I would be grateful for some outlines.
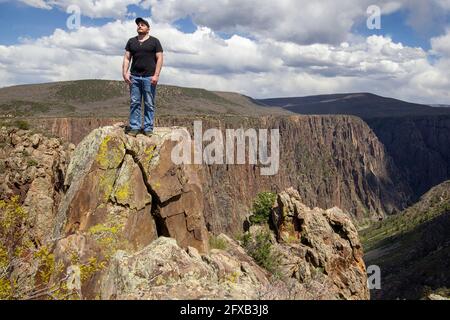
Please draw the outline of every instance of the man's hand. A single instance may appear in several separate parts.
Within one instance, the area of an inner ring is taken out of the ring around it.
[[[131,85],[131,81],[130,77],[131,77],[129,70],[129,66],[131,58],[131,52],[126,50],[123,60],[122,70],[123,78],[128,85]]]
[[[129,85],[131,85],[130,73],[128,72],[126,73],[124,73],[123,76],[124,81]]]
[[[155,76],[152,76],[151,80],[151,84],[154,85],[156,85],[157,84],[159,80],[159,76],[157,75],[153,75]]]

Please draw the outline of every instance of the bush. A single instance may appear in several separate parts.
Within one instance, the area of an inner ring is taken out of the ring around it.
[[[29,130],[30,127],[28,122],[24,120],[18,120],[14,122],[15,126],[19,128],[20,129],[25,130]]]
[[[0,200],[0,299],[2,300],[18,298],[22,288],[18,288],[14,282],[9,278],[12,271],[12,262],[20,258],[21,252],[27,249],[25,244],[23,242],[23,238],[25,233],[24,226],[27,222],[28,216],[20,204],[19,196],[15,196],[7,200]]]
[[[37,166],[38,164],[38,162],[36,160],[32,159],[28,159],[27,164],[30,168],[32,166]]]
[[[244,234],[242,241],[244,248],[250,256],[254,259],[257,264],[267,270],[273,274],[277,274],[281,262],[281,258],[279,254],[274,250],[272,244],[269,230],[263,230],[253,235],[249,233]]]
[[[226,250],[227,248],[227,243],[222,239],[215,236],[211,236],[209,239],[209,244],[211,248],[211,249],[215,249]]]
[[[276,198],[276,194],[269,192],[263,192],[259,193],[253,203],[252,210],[252,215],[250,216],[250,220],[251,224],[261,224],[268,223],[270,218],[271,210],[275,202]]]

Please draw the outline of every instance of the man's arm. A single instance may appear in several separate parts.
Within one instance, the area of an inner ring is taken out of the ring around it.
[[[151,83],[154,85],[156,85],[159,80],[159,76],[163,65],[163,60],[164,60],[163,56],[163,52],[157,52],[156,55],[156,60],[157,60],[156,64],[155,73],[152,79]]]
[[[130,63],[131,57],[131,53],[128,51],[126,51],[123,60],[122,70],[123,78],[126,83],[131,84],[130,75],[130,74],[128,71]]]

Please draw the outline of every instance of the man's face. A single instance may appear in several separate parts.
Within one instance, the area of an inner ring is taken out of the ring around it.
[[[150,28],[144,23],[140,22],[137,26],[137,30],[138,34],[147,34],[149,32]]]

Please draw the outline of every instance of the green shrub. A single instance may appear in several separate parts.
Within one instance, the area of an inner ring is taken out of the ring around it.
[[[281,262],[281,258],[279,254],[274,249],[272,244],[269,230],[263,230],[253,235],[249,233],[244,234],[242,240],[244,248],[250,256],[254,259],[256,263],[270,272],[274,274],[278,273],[279,266]]]
[[[209,244],[212,250],[213,249],[227,250],[227,245],[226,241],[220,238],[215,236],[211,236],[209,239]]]
[[[261,224],[268,223],[270,217],[272,206],[274,205],[276,198],[276,194],[269,192],[263,192],[259,193],[253,203],[252,210],[252,215],[250,216],[250,220],[251,224]]]
[[[24,120],[16,120],[14,124],[14,125],[20,129],[25,130],[29,130],[30,127],[28,122]]]
[[[9,278],[12,271],[11,265],[13,261],[17,261],[26,247],[22,239],[24,235],[23,225],[27,223],[28,215],[22,207],[21,205],[19,196],[14,196],[7,200],[0,200],[0,300],[13,299],[18,298],[20,289],[16,287],[14,282]]]
[[[38,165],[38,162],[34,159],[28,159],[27,164],[29,167],[36,166]]]

